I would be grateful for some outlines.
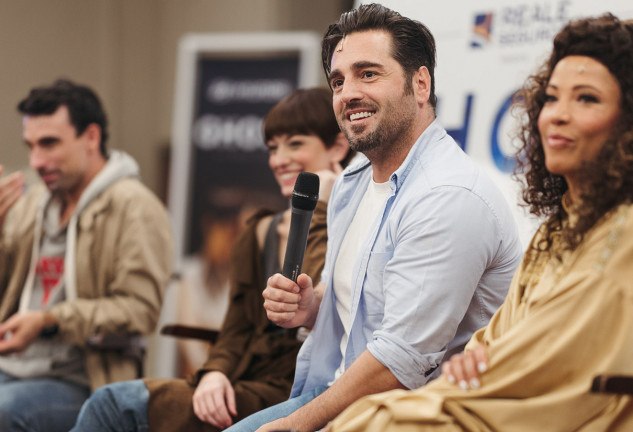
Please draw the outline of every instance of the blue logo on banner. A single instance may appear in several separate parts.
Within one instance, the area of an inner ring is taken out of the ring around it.
[[[471,47],[479,48],[483,47],[491,42],[492,30],[493,13],[475,14],[475,20],[474,25],[472,30],[472,34]]]
[[[473,99],[474,98],[473,94],[468,94],[465,105],[463,119],[463,123],[461,127],[451,128],[453,129],[446,128],[447,132],[457,143],[462,149],[462,150],[466,151],[466,145],[468,141],[468,135]]]
[[[501,124],[504,117],[508,112],[514,97],[514,93],[512,93],[504,102],[500,108],[496,116],[491,134],[491,149],[492,157],[496,167],[501,171],[507,173],[511,173],[515,166],[515,158],[507,155],[502,151],[499,137]]]

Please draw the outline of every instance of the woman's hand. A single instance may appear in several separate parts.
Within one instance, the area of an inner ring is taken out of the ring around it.
[[[208,423],[220,429],[224,429],[232,425],[232,416],[237,416],[237,410],[234,390],[228,378],[222,373],[218,371],[212,371],[205,374],[200,381],[193,395],[193,407],[195,415],[203,422]]]
[[[459,385],[463,390],[476,389],[481,386],[480,377],[488,368],[488,360],[486,347],[482,344],[478,344],[473,348],[461,354],[457,354],[451,357],[449,361],[445,362],[442,366],[442,372],[450,383]]]

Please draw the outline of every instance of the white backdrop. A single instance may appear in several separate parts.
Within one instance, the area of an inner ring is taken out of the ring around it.
[[[509,136],[517,124],[508,111],[508,99],[541,64],[549,54],[553,37],[569,19],[611,12],[621,19],[633,19],[633,0],[547,0],[522,2],[514,0],[446,0],[439,2],[412,0],[379,0],[378,2],[399,12],[403,15],[421,21],[430,29],[436,39],[437,49],[436,90],[438,98],[438,118],[443,125],[478,163],[484,166],[501,188],[513,207],[520,227],[523,244],[527,245],[536,223],[528,218],[518,205],[518,186],[508,176],[512,168],[507,156],[512,154],[513,145]]]

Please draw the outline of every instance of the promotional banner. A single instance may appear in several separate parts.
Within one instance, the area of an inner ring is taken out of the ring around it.
[[[287,206],[268,167],[268,155],[262,139],[262,126],[263,118],[272,106],[298,86],[298,54],[290,56],[262,58],[199,58],[197,83],[195,91],[196,107],[192,124],[191,199],[190,212],[187,219],[189,230],[184,252],[188,255],[200,252],[207,233],[219,222],[225,227],[232,219],[237,226],[240,212],[249,212],[243,206],[258,207],[267,206],[273,209],[281,209]],[[223,250],[230,250],[230,247],[218,247]]]
[[[317,85],[320,72],[320,38],[312,32],[283,32],[279,33],[235,33],[193,34],[182,38],[179,49],[172,141],[172,152],[169,187],[169,206],[174,236],[177,280],[166,294],[160,324],[173,323],[216,329],[220,328],[228,303],[231,252],[246,219],[258,208],[277,210],[287,208],[288,202],[281,194],[268,166],[268,154],[262,136],[262,120],[273,105],[297,88]],[[158,339],[158,353],[155,374],[159,376],[184,376],[196,369],[206,358],[208,342],[181,341],[177,344],[164,336]]]
[[[530,1],[502,0],[449,0],[441,2],[421,2],[417,0],[379,0],[378,2],[408,17],[421,21],[430,29],[436,40],[437,49],[436,92],[438,97],[437,118],[459,144],[486,170],[501,188],[513,208],[520,227],[522,241],[526,246],[538,222],[529,218],[519,205],[519,185],[510,178],[516,146],[511,137],[516,130],[517,120],[510,109],[512,96],[523,84],[528,76],[537,71],[550,52],[554,35],[571,19],[610,12],[622,19],[633,19],[633,2],[626,0],[552,0]]]
[[[262,136],[262,121],[269,109],[282,98],[297,88],[314,85],[318,82],[320,45],[318,35],[306,32],[288,32],[284,33],[196,34],[185,36],[180,43],[172,140],[172,159],[169,198],[169,208],[174,222],[177,256],[183,258],[203,251],[206,233],[214,221],[238,217],[246,205],[259,206],[266,204],[274,208],[287,205],[281,199],[278,188],[267,166],[267,155]]]

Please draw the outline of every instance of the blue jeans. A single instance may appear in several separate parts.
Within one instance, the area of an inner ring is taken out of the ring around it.
[[[58,379],[51,378],[31,379],[15,378],[0,371],[0,431],[5,432],[24,431],[35,432],[44,431],[57,432],[55,431],[66,432],[72,427],[83,402],[90,396],[90,387]]]
[[[148,412],[149,391],[142,380],[133,380],[114,383],[98,388],[84,404],[80,412],[75,425],[71,432],[97,432],[104,431],[121,432],[148,431]]]
[[[239,422],[224,430],[224,432],[253,432],[263,425],[275,420],[288,416],[324,392],[328,388],[325,386],[314,388],[311,392],[290,399],[286,401],[260,411],[245,418]]]

